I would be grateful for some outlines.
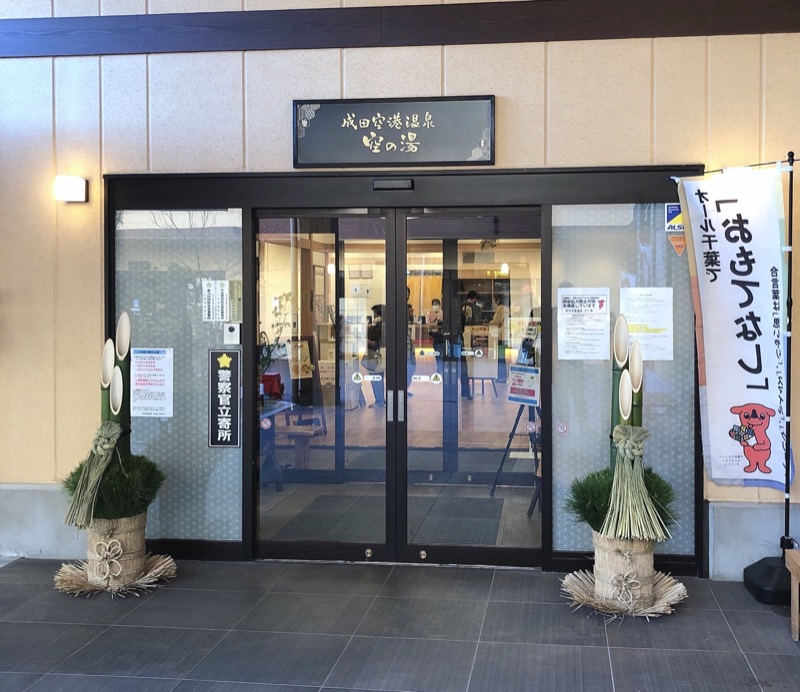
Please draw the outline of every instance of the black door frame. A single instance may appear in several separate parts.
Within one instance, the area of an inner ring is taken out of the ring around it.
[[[423,171],[279,174],[149,174],[104,176],[105,208],[105,334],[112,337],[116,321],[114,283],[115,214],[116,210],[241,208],[243,213],[243,249],[253,237],[252,217],[254,209],[341,208],[507,207],[542,206],[543,218],[549,215],[549,205],[572,204],[651,203],[678,201],[673,178],[701,175],[705,169],[702,164],[598,168],[476,171]],[[252,559],[257,556],[254,542],[255,494],[251,472],[255,453],[251,436],[243,436],[243,471],[242,486],[243,508],[241,541],[219,541],[158,539],[149,542],[154,550],[171,552],[174,556],[210,559]],[[679,574],[705,573],[707,561],[703,538],[708,527],[703,506],[703,474],[699,420],[695,430],[695,555],[657,556],[657,567]],[[579,553],[553,554],[550,498],[552,490],[549,477],[543,479],[543,534],[541,564],[544,570],[572,568],[590,563]],[[242,344],[256,344],[255,299],[244,292]],[[363,546],[346,555],[321,548],[316,559],[364,560]],[[516,559],[503,551],[521,552],[516,549],[496,548],[503,564],[530,564],[531,550]],[[243,269],[245,282],[255,276],[255,262],[251,252],[244,252]],[[244,357],[242,381],[255,381],[255,363]],[[255,393],[244,388],[242,410],[255,410]],[[401,188],[382,189],[377,180],[408,180]],[[543,341],[542,361],[546,363],[551,357],[551,339]],[[550,304],[549,287],[543,275],[543,304]],[[542,253],[551,251],[549,234],[542,234]],[[404,290],[404,275],[394,274],[393,286]],[[544,370],[541,385],[543,391],[550,391],[549,374]],[[443,561],[457,561],[458,549],[454,547],[453,560],[443,554]]]

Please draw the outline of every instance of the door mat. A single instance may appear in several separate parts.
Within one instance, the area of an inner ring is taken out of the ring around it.
[[[440,545],[496,545],[503,511],[504,498],[423,497],[408,497],[408,526],[410,543]],[[298,514],[273,536],[272,540],[338,541],[359,542],[368,541],[385,542],[385,500],[382,496],[320,495],[313,500]]]

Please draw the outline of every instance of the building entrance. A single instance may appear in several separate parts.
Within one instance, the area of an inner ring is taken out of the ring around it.
[[[510,370],[519,358],[524,336],[541,332],[541,218],[537,207],[522,209],[467,209],[443,211],[390,208],[304,213],[263,211],[256,214],[257,304],[259,345],[257,553],[262,556],[319,557],[438,563],[531,564],[542,543],[541,500],[542,447],[541,408],[526,407],[525,423],[511,436],[519,404],[509,400]],[[540,350],[528,338],[527,363],[532,366]]]

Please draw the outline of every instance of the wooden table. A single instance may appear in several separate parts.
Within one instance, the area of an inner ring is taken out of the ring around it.
[[[800,584],[800,549],[785,550],[785,564],[791,575],[791,635],[793,640],[797,642],[800,637],[800,598],[798,593],[798,589]]]

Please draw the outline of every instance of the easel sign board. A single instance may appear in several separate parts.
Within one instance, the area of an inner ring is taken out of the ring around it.
[[[310,346],[311,341],[309,337],[302,337],[304,338],[287,342],[289,353],[290,374],[291,380],[313,378],[314,368]]]
[[[525,405],[535,406],[539,406],[540,370],[538,367],[525,366],[521,365],[510,365],[509,380],[508,401]]]

